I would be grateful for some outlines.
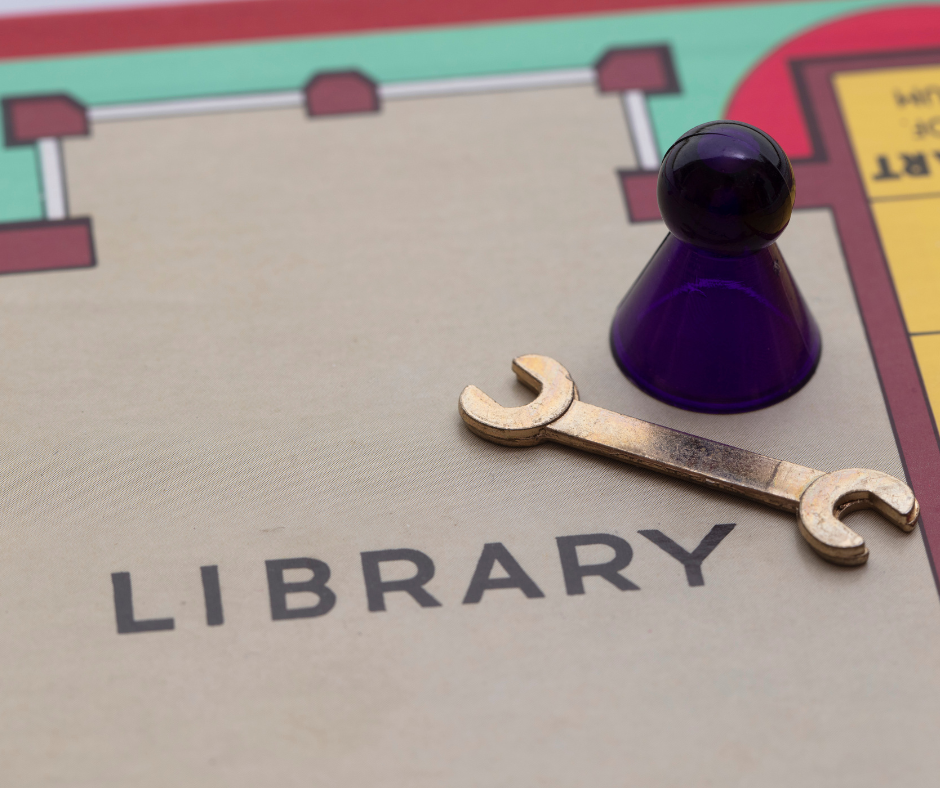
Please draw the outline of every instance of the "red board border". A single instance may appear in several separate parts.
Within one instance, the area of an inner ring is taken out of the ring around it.
[[[215,42],[285,38],[403,28],[413,28],[598,14],[692,6],[773,3],[783,0],[594,0],[461,0],[457,3],[428,0],[232,0],[222,2],[6,17],[0,21],[0,60],[40,56],[188,45]]]

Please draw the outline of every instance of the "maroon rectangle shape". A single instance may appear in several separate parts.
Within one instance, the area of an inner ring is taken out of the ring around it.
[[[88,136],[89,126],[85,107],[65,93],[22,97],[4,98],[2,102],[6,145],[10,146],[31,144],[40,138],[74,136]]]
[[[90,217],[56,221],[41,221],[0,224],[0,274],[92,267],[96,265]]]
[[[657,190],[658,172],[630,170],[619,170],[619,176],[630,222],[640,222],[662,220],[657,199]]]
[[[665,45],[648,47],[619,48],[610,50],[603,55],[595,66],[598,88],[602,93],[641,90],[648,94],[675,93],[679,90],[678,82],[669,47]]]
[[[379,112],[380,102],[376,83],[370,78],[358,71],[344,71],[342,72],[326,72],[315,75],[308,83],[305,88],[307,112],[310,117],[373,112]]]

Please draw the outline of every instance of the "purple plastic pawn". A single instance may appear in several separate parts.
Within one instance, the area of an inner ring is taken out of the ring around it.
[[[791,166],[782,148],[767,134],[747,124],[717,120],[687,131],[666,153],[659,173],[657,199],[669,233],[615,312],[611,333],[612,352],[622,371],[642,389],[665,402],[689,410],[719,413],[740,412],[764,407],[794,394],[813,374],[821,353],[819,331],[803,300],[775,242],[788,223],[794,203],[794,180]]]

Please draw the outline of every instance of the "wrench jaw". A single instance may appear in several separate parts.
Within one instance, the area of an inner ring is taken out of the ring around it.
[[[499,444],[510,446],[530,446],[540,443],[544,438],[544,427],[560,418],[577,398],[577,389],[566,369],[556,361],[548,357],[536,355],[527,355],[514,358],[512,366],[520,382],[539,394],[531,403],[521,407],[509,408],[501,406],[475,386],[467,386],[459,397],[459,410],[462,418],[470,430],[480,437]]]
[[[906,533],[912,531],[919,516],[919,506],[910,488],[898,479],[879,472],[865,469],[845,469],[821,476],[809,485],[800,498],[799,523],[800,532],[817,553],[830,562],[845,565],[860,565],[868,560],[868,550],[862,538],[841,522],[840,518],[852,511],[863,508],[873,508]]]

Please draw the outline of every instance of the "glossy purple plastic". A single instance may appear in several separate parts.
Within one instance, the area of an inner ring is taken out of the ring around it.
[[[763,132],[741,123],[717,122],[688,131],[667,153],[660,172],[658,195],[663,216],[671,231],[616,311],[611,330],[611,348],[621,370],[641,388],[661,400],[684,409],[718,413],[742,412],[767,406],[796,392],[812,376],[822,351],[819,332],[774,241],[785,228],[792,210],[794,191],[791,166],[779,145]]]
[[[805,305],[775,244],[748,255],[730,258],[708,253],[668,235],[615,313],[611,334],[612,351],[621,369],[643,390],[664,401],[684,409],[720,413],[740,412],[765,407],[794,393],[810,378],[819,359],[821,347],[819,331]]]

